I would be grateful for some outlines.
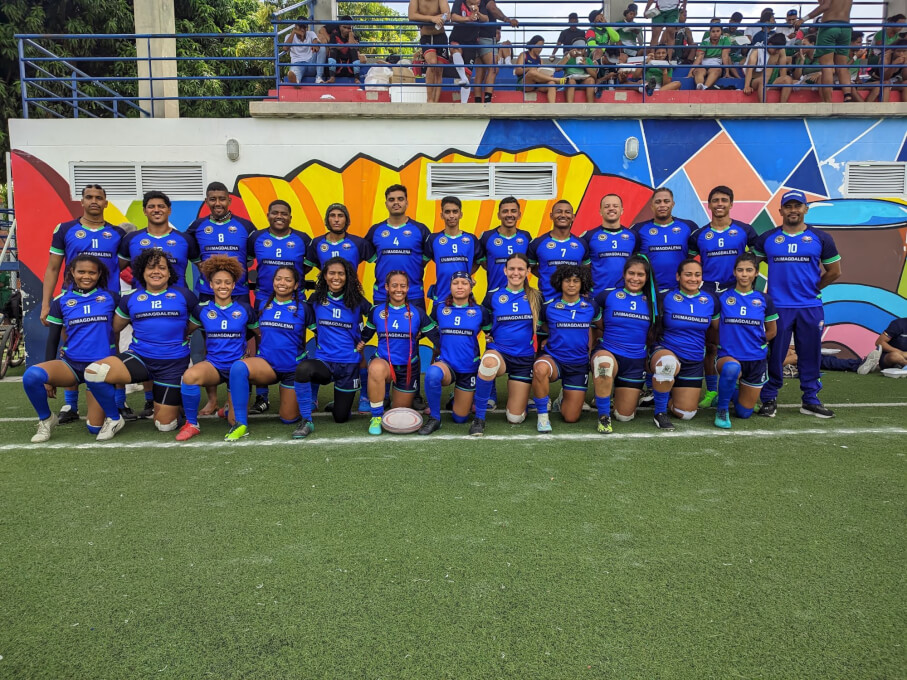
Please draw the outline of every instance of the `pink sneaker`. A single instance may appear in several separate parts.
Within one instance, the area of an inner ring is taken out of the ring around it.
[[[176,436],[176,441],[186,441],[200,434],[200,428],[196,425],[186,422],[182,427]]]

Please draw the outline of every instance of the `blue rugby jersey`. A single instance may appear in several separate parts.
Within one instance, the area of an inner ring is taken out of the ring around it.
[[[482,305],[489,311],[492,321],[491,339],[486,348],[517,357],[535,356],[534,340],[536,328],[534,328],[532,311],[528,296],[525,290],[515,292],[506,288],[489,291]]]
[[[73,288],[64,291],[52,301],[47,319],[47,323],[62,326],[65,331],[65,343],[62,349],[62,356],[77,362],[87,362],[98,361],[111,355],[114,336],[112,324],[116,307],[119,303],[119,295],[106,290],[93,289],[87,292]]]
[[[312,240],[305,255],[305,264],[310,267],[316,268],[320,270],[324,268],[324,263],[335,257],[341,257],[351,263],[354,270],[358,268],[359,264],[368,260],[373,255],[373,250],[369,242],[359,236],[347,234],[337,243],[330,242],[325,233]]]
[[[593,299],[581,297],[577,302],[569,303],[560,298],[556,298],[545,303],[542,308],[539,321],[541,326],[547,325],[548,338],[545,347],[545,352],[561,363],[575,365],[588,364],[589,358],[591,325],[601,319],[601,311],[599,306]]]
[[[689,361],[700,361],[705,357],[706,333],[712,320],[719,318],[719,309],[717,301],[711,294],[700,291],[690,297],[676,288],[662,295],[660,304],[661,316],[660,337],[656,340],[658,344],[676,354],[679,358]]]
[[[528,231],[518,229],[513,236],[505,236],[500,233],[499,228],[484,232],[479,240],[485,257],[484,264],[487,274],[487,290],[492,290],[507,287],[507,280],[504,270],[507,258],[514,253],[521,253],[526,254],[532,239]]]
[[[363,321],[371,309],[371,304],[364,299],[357,308],[351,309],[346,306],[343,296],[335,297],[329,293],[321,303],[315,302],[311,296],[309,302],[313,312],[313,321],[309,327],[316,335],[316,347],[312,357],[326,362],[343,363],[359,363],[361,356],[356,347],[360,341]]]
[[[752,361],[765,359],[767,355],[767,344],[765,332],[765,322],[777,320],[778,316],[770,297],[758,291],[741,293],[733,288],[719,295],[720,318],[719,325],[719,342],[718,357],[730,356],[741,361]]]
[[[581,237],[586,243],[591,261],[591,272],[594,291],[599,292],[605,289],[623,287],[623,269],[625,262],[637,249],[637,234],[629,229],[621,228],[616,231],[607,230],[601,225],[585,232]]]
[[[589,264],[588,248],[585,241],[571,234],[566,240],[558,240],[549,233],[538,237],[531,242],[527,253],[530,260],[530,264],[538,267],[539,289],[544,300],[549,300],[560,295],[560,291],[555,291],[551,283],[551,277],[558,265],[569,264]]]
[[[647,353],[647,338],[651,326],[650,315],[650,302],[647,295],[641,292],[632,293],[623,288],[601,291],[595,298],[601,308],[604,330],[598,347],[618,355],[634,359],[645,358]]]
[[[440,334],[440,359],[458,373],[476,373],[480,359],[478,336],[481,331],[491,331],[491,318],[488,309],[478,305],[451,306],[444,304],[436,304],[433,309],[430,316],[437,323]]]
[[[122,298],[115,312],[120,316],[130,320],[133,328],[133,337],[129,349],[142,357],[157,359],[180,359],[188,356],[190,351],[187,335],[187,326],[191,318],[191,313],[198,303],[196,296],[185,288],[180,286],[174,286],[157,293],[152,293],[140,287]]]
[[[51,242],[50,253],[63,256],[67,265],[79,255],[84,254],[96,257],[102,261],[108,270],[108,289],[114,292],[119,292],[119,262],[118,251],[125,232],[119,227],[105,222],[102,227],[94,229],[86,228],[78,219],[58,224],[55,228]]]
[[[280,267],[287,266],[295,268],[301,285],[305,272],[305,253],[312,239],[307,234],[294,230],[283,236],[276,236],[268,229],[257,231],[249,236],[247,252],[248,259],[257,261],[257,298],[264,300],[273,293],[273,278]]]
[[[256,314],[246,302],[234,301],[225,307],[221,307],[213,299],[196,305],[192,313],[192,320],[200,325],[205,335],[205,359],[220,370],[228,370],[232,364],[242,358],[245,352],[247,339],[247,331],[258,327]]]
[[[421,308],[411,305],[396,307],[389,304],[381,303],[373,306],[369,312],[366,321],[366,327],[375,330],[377,334],[377,356],[391,364],[397,366],[416,362],[419,358],[419,336],[430,334],[436,329],[436,324]]]
[[[427,251],[435,264],[436,276],[432,298],[434,300],[444,300],[450,293],[450,286],[452,275],[458,272],[464,271],[471,274],[474,266],[482,262],[484,257],[479,240],[472,234],[462,232],[454,238],[442,232],[431,235]]]
[[[313,313],[307,302],[293,298],[283,302],[272,300],[263,305],[259,312],[259,324],[261,335],[257,356],[265,359],[276,373],[287,373],[295,370],[297,364],[305,355],[305,329],[312,325]]]
[[[197,241],[199,261],[203,262],[215,255],[223,255],[232,257],[240,263],[244,270],[247,266],[248,238],[257,228],[248,220],[240,217],[232,216],[223,221],[217,221],[210,215],[196,220],[187,228],[186,233]],[[249,292],[245,272],[236,283],[233,296],[245,295]],[[199,293],[214,295],[213,291],[200,271],[196,289]]]
[[[751,225],[733,219],[730,225],[723,230],[717,230],[711,224],[707,224],[694,231],[689,240],[688,248],[690,256],[699,255],[703,270],[703,281],[713,282],[727,286],[733,286],[735,282],[734,264],[737,257],[755,244],[757,236]]]
[[[693,222],[675,217],[669,225],[659,225],[652,221],[638,223],[632,227],[638,238],[637,252],[646,256],[650,261],[658,287],[662,291],[676,287],[676,277],[678,265],[688,256],[689,237],[697,227]]]
[[[758,255],[765,258],[768,264],[768,289],[777,308],[805,308],[822,306],[821,294],[818,285],[821,278],[821,265],[833,264],[841,259],[832,237],[822,231],[809,227],[790,235],[778,227],[760,235],[753,250]]]
[[[375,304],[386,301],[387,297],[385,280],[389,272],[399,270],[405,271],[409,279],[408,300],[423,300],[425,296],[423,281],[425,263],[431,258],[428,243],[431,234],[430,230],[423,224],[408,218],[406,223],[398,227],[390,226],[386,221],[372,225],[365,239],[374,247],[369,262],[375,263],[375,279],[374,300]]]
[[[186,273],[190,262],[198,259],[198,246],[193,237],[171,227],[168,233],[158,236],[152,235],[144,229],[126,234],[120,243],[119,252],[119,259],[124,266],[129,264],[144,251],[153,248],[160,248],[165,252],[168,260],[177,273],[177,286],[185,286]],[[138,285],[137,273],[133,272],[134,285]]]

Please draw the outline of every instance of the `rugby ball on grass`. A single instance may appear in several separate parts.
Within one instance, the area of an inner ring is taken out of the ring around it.
[[[417,411],[410,408],[398,407],[385,412],[382,417],[382,425],[384,430],[396,434],[407,434],[415,432],[419,430],[423,423],[422,415]]]

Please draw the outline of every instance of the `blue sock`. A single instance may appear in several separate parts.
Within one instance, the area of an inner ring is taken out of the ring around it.
[[[360,388],[360,400],[364,399],[367,400],[368,373],[367,368],[360,368],[359,374]]]
[[[460,424],[467,422],[469,420],[469,416],[460,416],[455,413],[452,413],[452,419],[455,423]]]
[[[646,373],[645,376],[645,384],[647,389],[651,390],[653,389],[652,380],[652,374],[650,373]]]
[[[430,408],[430,417],[440,421],[441,418],[441,404],[443,373],[442,369],[436,366],[432,365],[425,371],[425,391],[428,404]]]
[[[115,387],[115,402],[118,409],[124,408],[126,405],[126,392],[125,387]]]
[[[548,403],[549,399],[547,396],[542,398],[533,398],[537,410],[537,414],[543,415],[548,413]]]
[[[379,417],[383,416],[384,412],[384,407],[383,402],[377,403],[370,403],[370,409],[372,417]]]
[[[389,399],[390,398],[390,394],[391,384],[387,382],[385,392],[385,399]]]
[[[145,390],[144,393],[144,397],[146,401],[153,401],[153,390]]]
[[[294,388],[301,417],[305,421],[312,421],[312,392],[314,391],[310,383],[295,381]]]
[[[495,384],[494,380],[485,380],[480,378],[476,380],[475,403],[475,417],[481,420],[485,420],[487,409],[487,403]]]
[[[231,367],[229,377],[229,386],[234,414],[234,418],[237,424],[248,425],[249,381],[249,373],[248,366],[242,361],[236,361]]]
[[[64,393],[65,405],[70,406],[70,410],[76,412],[78,409],[78,401],[79,395],[78,388],[70,390],[65,390]]]
[[[317,409],[319,388],[320,386],[314,383],[310,383],[310,395],[309,399],[310,409],[309,408],[310,414]]]
[[[740,406],[738,403],[735,407],[736,416],[742,419],[749,419],[753,412],[753,408],[747,408]]]
[[[606,416],[610,417],[611,405],[611,397],[601,397],[595,396],[595,402],[599,417]]]
[[[103,383],[87,382],[87,387],[95,399],[102,408],[106,417],[115,421],[120,419],[119,412],[116,406],[115,397],[115,386],[107,383]]]
[[[728,361],[721,367],[720,378],[718,384],[718,388],[717,411],[727,411],[735,391],[738,379],[741,372],[741,367],[739,363],[732,361]]]
[[[297,417],[293,419],[289,420],[285,419],[281,417],[280,420],[282,423],[287,425],[294,424],[300,421],[302,417]]]
[[[187,422],[196,426],[198,425],[198,411],[201,394],[201,390],[199,385],[190,385],[185,383],[181,383],[180,388],[183,408]]]
[[[662,392],[654,391],[654,414],[667,413],[667,406],[670,399],[670,392]]]
[[[32,366],[27,369],[23,376],[23,386],[27,397],[35,409],[39,419],[44,420],[50,417],[51,413],[49,406],[47,393],[45,385],[49,378],[46,371],[38,366]]]
[[[256,387],[256,396],[262,397],[266,400],[269,400],[269,387]]]
[[[708,391],[713,392],[718,391],[719,379],[718,375],[710,375],[706,374],[705,377],[706,387]]]
[[[89,433],[93,435],[97,435],[100,431],[101,430],[101,426],[94,426],[87,423],[86,422],[86,427]]]
[[[497,402],[498,397],[497,395],[496,382],[492,380],[492,389],[490,394],[489,397],[496,402]]]

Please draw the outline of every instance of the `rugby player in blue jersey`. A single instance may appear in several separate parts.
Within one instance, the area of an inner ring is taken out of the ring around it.
[[[601,225],[585,232],[581,237],[586,243],[591,261],[591,273],[594,293],[597,295],[606,289],[612,289],[623,285],[625,261],[637,250],[637,235],[632,230],[622,227],[620,220],[623,213],[622,199],[618,194],[610,193],[604,195],[600,202]]]
[[[570,202],[562,199],[555,202],[549,215],[552,222],[552,231],[540,236],[532,241],[527,252],[533,274],[538,277],[539,290],[545,302],[560,293],[552,287],[551,278],[557,266],[564,264],[589,265],[590,261],[586,242],[570,233],[575,217],[574,210]]]
[[[456,272],[465,271],[473,275],[485,258],[479,241],[475,236],[460,229],[460,222],[462,218],[462,203],[457,197],[448,196],[441,199],[441,216],[445,226],[443,231],[430,235],[427,250],[435,266],[436,282],[429,291],[429,297],[435,302],[446,299],[450,289],[451,277]]]
[[[305,258],[305,263],[308,267],[322,270],[329,260],[340,257],[350,262],[355,272],[361,263],[369,260],[373,253],[373,248],[368,241],[358,236],[347,233],[351,223],[348,207],[341,203],[333,203],[326,209],[324,222],[326,229],[325,233],[314,238],[308,248]]]
[[[632,228],[638,239],[638,252],[646,256],[651,264],[655,279],[662,288],[661,293],[673,287],[678,265],[688,257],[689,238],[697,226],[694,222],[673,216],[675,203],[672,190],[666,187],[659,187],[653,194],[651,201],[654,217],[650,220],[635,224]]]

